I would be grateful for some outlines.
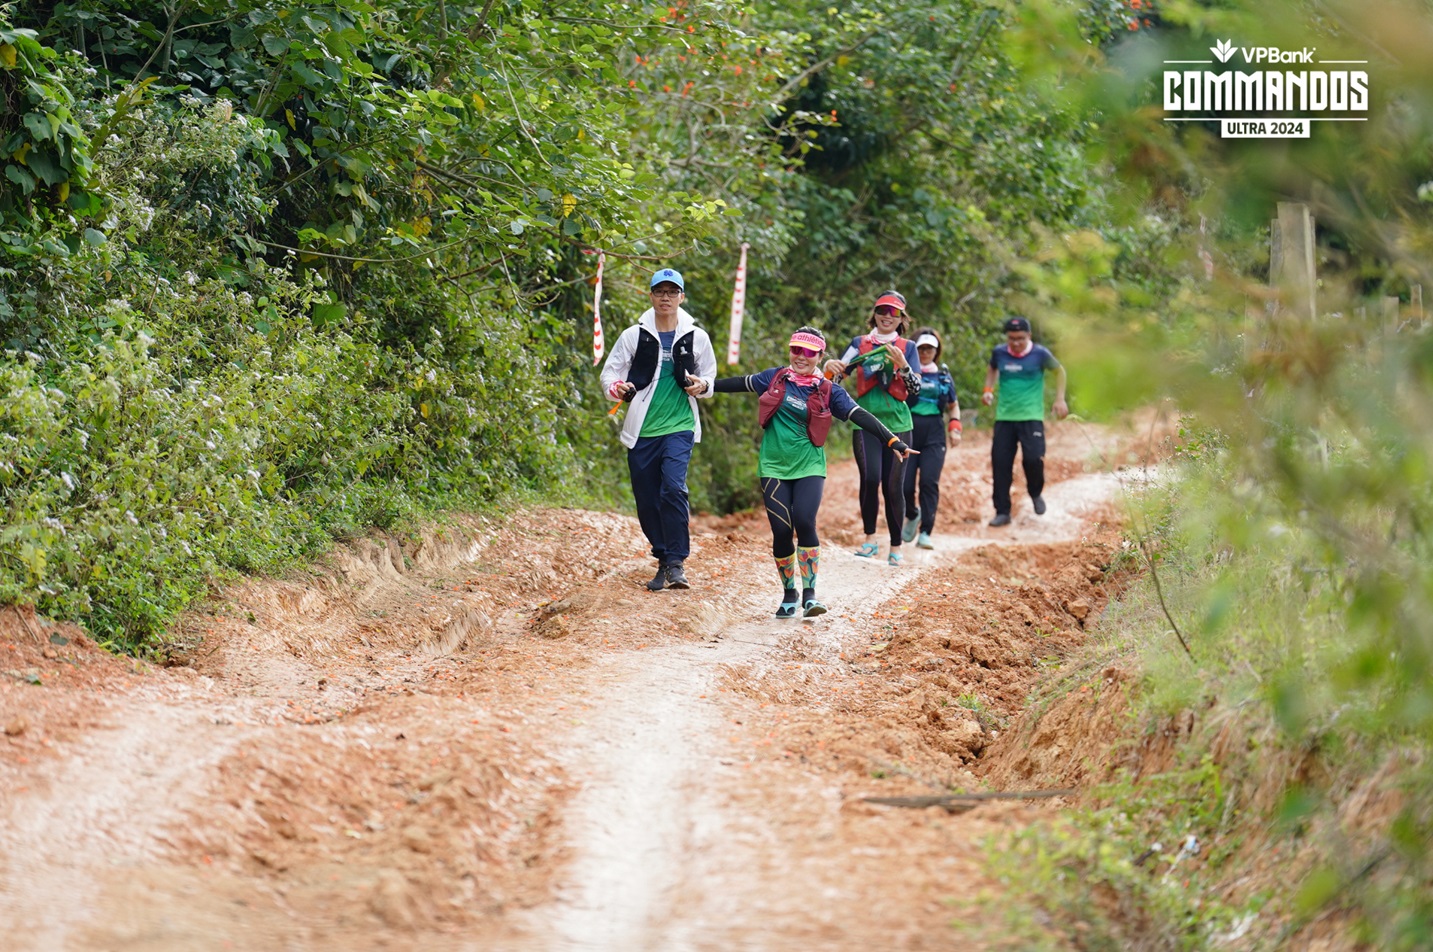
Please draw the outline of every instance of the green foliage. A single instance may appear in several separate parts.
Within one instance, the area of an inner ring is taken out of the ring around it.
[[[1235,851],[1228,846],[1229,819],[1219,767],[1207,758],[1196,766],[1146,778],[1128,777],[1095,792],[1107,805],[1077,814],[1069,819],[986,842],[996,876],[1025,896],[1039,896],[1039,906],[1055,918],[1056,931],[1079,936],[1078,948],[1096,950],[1188,950],[1212,947],[1238,918],[1241,911],[1211,897],[1227,862]],[[1024,904],[1017,900],[995,913],[1008,926],[1007,936],[1040,937],[1030,928]]]
[[[37,42],[35,31],[13,28],[8,18],[9,6],[0,6],[0,157],[5,183],[0,189],[0,250],[5,257],[47,254],[62,256],[78,252],[84,243],[101,244],[104,235],[91,228],[81,228],[70,213],[91,214],[97,210],[93,197],[83,191],[91,165],[90,142],[78,122],[75,99],[64,78],[65,65],[57,53]]]
[[[97,634],[133,648],[152,636],[220,570],[277,565],[324,542],[326,532],[374,521],[372,488],[354,485],[368,465],[393,458],[407,405],[399,393],[375,398],[372,373],[378,353],[348,334],[317,336],[305,316],[311,294],[295,289],[253,302],[274,319],[264,334],[248,323],[247,294],[212,284],[203,288],[206,306],[197,314],[190,299],[176,297],[164,319],[144,318],[119,299],[108,304],[66,361],[31,355],[5,364],[3,434],[10,451],[0,469],[0,498],[6,504],[0,554],[8,572],[0,600],[33,599],[56,616],[85,618]]]
[[[787,137],[788,154],[802,155],[803,173],[781,196],[787,213],[801,223],[801,240],[779,251],[780,279],[752,287],[755,308],[786,316],[790,324],[815,323],[838,340],[862,333],[871,300],[889,286],[904,291],[916,323],[936,326],[945,336],[944,357],[967,404],[979,394],[989,351],[1004,317],[1019,305],[1020,276],[1011,265],[1032,245],[1031,223],[1069,222],[1084,214],[1094,198],[1082,169],[1083,129],[1024,90],[998,39],[1009,25],[1005,14],[976,5],[875,3],[837,8],[824,4],[788,5],[765,12],[801,32],[810,75],[801,75],[785,115],[819,118],[819,126]]]
[[[1379,948],[1417,949],[1433,931],[1427,899],[1433,873],[1424,851],[1405,846],[1433,813],[1426,759],[1433,737],[1433,575],[1430,571],[1431,338],[1418,318],[1384,321],[1378,297],[1429,285],[1433,216],[1419,192],[1428,175],[1430,71],[1401,54],[1433,36],[1426,6],[1321,4],[1312,19],[1303,5],[1162,4],[1158,30],[1093,50],[1072,40],[1068,4],[1028,3],[1010,46],[1061,105],[1103,125],[1097,157],[1110,173],[1111,221],[1085,233],[1050,229],[1038,257],[1019,266],[1031,299],[1046,307],[1064,336],[1067,360],[1092,377],[1082,396],[1107,408],[1168,397],[1186,414],[1185,429],[1194,437],[1175,465],[1175,482],[1153,493],[1136,520],[1142,559],[1159,574],[1107,616],[1116,644],[1140,658],[1145,723],[1192,712],[1197,719],[1184,756],[1218,765],[1229,815],[1251,814],[1224,835],[1268,837],[1260,846],[1288,865],[1294,881],[1245,898],[1262,907],[1235,947],[1297,945],[1306,925],[1338,911],[1355,939]],[[1199,126],[1148,121],[1161,63],[1209,45],[1216,36],[1293,48],[1317,44],[1321,56],[1369,61],[1370,81],[1381,90],[1367,123],[1323,123],[1312,140],[1291,147],[1217,140]],[[1295,315],[1269,287],[1269,220],[1291,195],[1307,201],[1318,224],[1318,316]],[[1102,932],[1113,937],[1143,917],[1178,926],[1165,895],[1133,896]],[[1138,815],[1182,815],[1195,826],[1203,810],[1179,806],[1190,785],[1168,774],[1177,791]],[[1121,840],[1124,855],[1161,831],[1144,821]],[[1121,810],[1163,780],[1143,777],[1138,787],[1113,793]],[[1356,816],[1370,798],[1394,804],[1379,820]],[[1087,837],[1099,821],[1094,812],[1077,821]],[[1226,871],[1231,878],[1258,874],[1247,867]]]

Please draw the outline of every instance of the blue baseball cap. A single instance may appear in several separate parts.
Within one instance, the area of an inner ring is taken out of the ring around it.
[[[664,268],[655,272],[652,276],[649,287],[656,287],[659,283],[669,282],[675,284],[684,291],[684,280],[680,272],[670,268]]]

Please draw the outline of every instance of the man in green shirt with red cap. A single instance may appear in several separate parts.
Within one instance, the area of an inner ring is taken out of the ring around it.
[[[1056,371],[1056,392],[1053,409],[1059,419],[1069,414],[1066,402],[1066,370],[1046,347],[1032,342],[1030,324],[1025,317],[1011,316],[1003,325],[1007,342],[994,348],[989,362],[982,398],[982,404],[997,406],[991,452],[995,516],[989,523],[992,528],[1011,524],[1011,489],[1016,451],[1020,449],[1023,469],[1034,512],[1043,516],[1047,507],[1041,496],[1044,484],[1043,457],[1045,452],[1044,407],[1045,371]],[[995,398],[997,382],[999,393],[998,404]]]

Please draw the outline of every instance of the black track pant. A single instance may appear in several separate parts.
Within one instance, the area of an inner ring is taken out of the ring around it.
[[[920,452],[905,461],[904,480],[905,519],[914,518],[918,508],[920,513],[920,531],[928,534],[933,531],[939,499],[939,484],[946,456],[946,434],[943,417],[914,414],[911,447]]]
[[[797,543],[805,549],[820,545],[815,522],[824,490],[825,476],[808,476],[800,479],[786,480],[764,477],[760,480],[765,505],[773,536],[772,551],[775,558],[784,558],[793,554]]]
[[[860,477],[859,500],[864,529],[867,535],[875,534],[881,494],[884,494],[884,506],[891,547],[898,547],[902,544],[901,531],[905,507],[903,478],[904,462],[876,435],[858,428],[853,434],[853,449]],[[910,443],[911,433],[907,432],[894,434],[903,442]]]
[[[1044,482],[1043,459],[1045,451],[1045,440],[1042,420],[1026,421],[995,421],[991,450],[993,485],[993,503],[997,514],[1009,514],[1011,510],[1010,491],[1013,479],[1013,470],[1017,447],[1021,450],[1022,466],[1031,498],[1041,496]]]

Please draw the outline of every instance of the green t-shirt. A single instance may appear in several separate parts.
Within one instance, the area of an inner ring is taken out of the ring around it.
[[[882,387],[876,386],[863,395],[856,397],[856,403],[869,412],[895,434],[909,432],[913,426],[910,408],[903,400],[898,400]]]
[[[898,434],[910,431],[913,426],[910,408],[906,402],[895,398],[883,387],[878,385],[870,389],[863,395],[855,396],[855,402],[874,416],[891,431]],[[864,370],[868,373],[874,375],[884,372],[893,372],[894,363],[887,354],[881,353],[862,362]],[[857,338],[848,349],[844,358],[849,362],[858,350],[861,339]],[[906,341],[906,358],[915,367],[915,346]],[[858,377],[853,373],[846,383],[853,388]]]
[[[790,480],[827,475],[827,459],[824,447],[817,447],[811,441],[807,430],[808,410],[807,402],[815,388],[800,386],[788,379],[785,383],[784,399],[764,430],[759,456],[758,477]],[[830,390],[829,406],[834,419],[848,419],[856,405],[851,397],[841,386],[833,384]],[[752,389],[758,393],[766,393],[781,368],[770,368],[748,378]]]
[[[949,388],[944,374],[940,372],[929,373],[922,371],[920,375],[921,387],[918,403],[910,409],[913,416],[940,416],[942,412],[942,399],[948,404],[953,403],[955,395]]]
[[[642,423],[639,437],[654,437],[695,429],[695,422],[689,397],[676,380],[672,350],[675,339],[675,332],[658,332],[661,345],[661,357],[653,396]]]
[[[824,447],[814,446],[807,432],[807,410],[805,399],[796,393],[794,385],[788,385],[786,397],[765,429],[759,455],[758,475],[763,478],[792,479],[827,475],[827,463]]]
[[[1044,419],[1044,374],[1047,369],[1058,369],[1060,365],[1051,352],[1042,345],[1033,344],[1029,352],[1020,357],[1013,356],[1006,343],[994,348],[989,363],[990,368],[997,370],[999,383],[995,420],[1000,421],[1034,421]]]

